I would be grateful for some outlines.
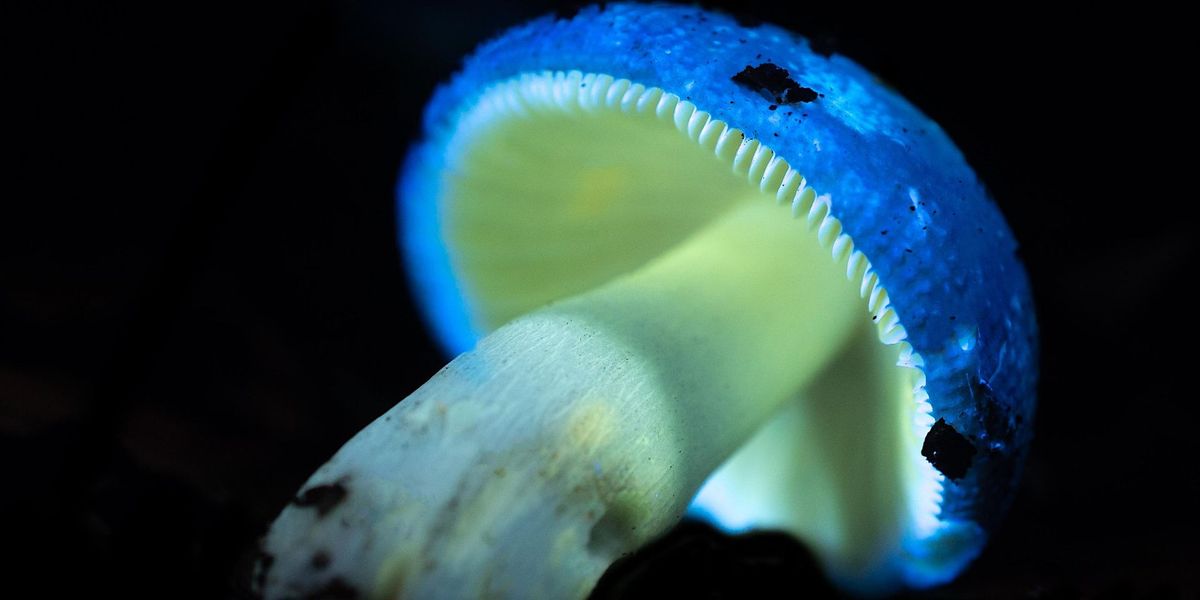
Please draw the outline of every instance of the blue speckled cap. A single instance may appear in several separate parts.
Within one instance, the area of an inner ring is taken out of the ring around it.
[[[816,53],[805,39],[772,25],[742,25],[730,16],[682,6],[618,4],[584,9],[570,18],[544,17],[513,29],[480,47],[453,79],[438,90],[425,115],[425,141],[411,153],[400,184],[403,245],[415,286],[433,328],[452,352],[468,350],[482,332],[473,331],[441,238],[430,185],[443,166],[444,148],[465,108],[490,84],[526,73],[553,70],[605,73],[672,92],[769,145],[823,193],[829,193],[845,231],[871,260],[907,330],[908,341],[923,358],[927,390],[939,432],[955,431],[970,444],[972,460],[965,475],[946,481],[940,519],[944,522],[972,523],[989,532],[996,526],[1012,496],[1031,434],[1037,371],[1037,329],[1029,288],[1010,229],[959,151],[938,126],[869,73],[843,56]],[[779,100],[733,78],[748,67],[765,64],[779,66],[797,85],[813,90],[819,97],[786,110],[771,109]],[[927,449],[941,442],[927,437]]]

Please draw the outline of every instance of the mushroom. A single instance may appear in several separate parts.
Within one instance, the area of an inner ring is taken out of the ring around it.
[[[427,107],[426,135],[405,164],[400,189],[404,249],[432,328],[458,357],[398,405],[366,427],[315,473],[269,529],[257,575],[265,597],[582,597],[616,558],[657,537],[689,511],[731,530],[785,529],[808,543],[838,585],[868,595],[948,581],[976,556],[1009,502],[1030,437],[1036,375],[1036,329],[1028,286],[1009,228],[956,148],[935,124],[847,58],[817,54],[805,40],[771,25],[740,25],[730,16],[682,6],[615,4],[527,23],[482,46]]]

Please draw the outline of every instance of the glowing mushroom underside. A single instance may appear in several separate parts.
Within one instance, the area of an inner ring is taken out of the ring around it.
[[[617,5],[534,21],[482,46],[428,106],[425,141],[411,154],[400,187],[405,254],[431,323],[448,348],[462,356],[352,440],[309,481],[273,526],[264,546],[273,559],[259,570],[269,598],[345,587],[377,596],[543,596],[584,595],[610,562],[673,524],[701,482],[690,511],[728,529],[775,528],[791,531],[811,545],[839,584],[866,593],[947,581],[975,556],[1011,498],[1030,434],[1036,375],[1036,328],[1027,284],[1006,224],[955,147],[935,124],[847,59],[816,54],[803,39],[771,25],[742,26],[729,17],[684,6]]]

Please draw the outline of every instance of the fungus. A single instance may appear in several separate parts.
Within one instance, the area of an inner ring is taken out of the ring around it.
[[[1004,220],[954,146],[935,124],[851,61],[814,52],[806,41],[772,25],[740,25],[730,17],[690,7],[617,4],[534,21],[482,46],[452,81],[438,90],[427,111],[425,139],[411,152],[400,182],[404,250],[430,323],[456,358],[413,394],[361,431],[311,477],[270,528],[258,574],[266,598],[305,597],[331,590],[363,597],[582,597],[615,559],[659,535],[689,511],[729,530],[784,529],[809,544],[838,585],[866,594],[947,581],[976,555],[1010,499],[1031,434],[1037,335],[1027,283]]]

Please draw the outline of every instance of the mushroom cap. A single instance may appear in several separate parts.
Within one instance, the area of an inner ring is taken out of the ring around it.
[[[446,166],[446,148],[461,116],[488,85],[527,73],[559,70],[604,73],[678,94],[750,137],[762,140],[831,199],[844,230],[871,262],[904,324],[908,341],[924,360],[925,386],[936,422],[925,440],[924,453],[946,477],[939,521],[989,532],[996,527],[1013,495],[1031,435],[1037,372],[1037,329],[1027,277],[1016,255],[1017,244],[997,208],[956,147],[935,123],[858,65],[843,56],[817,53],[806,39],[770,24],[740,24],[731,16],[686,6],[611,4],[603,8],[590,7],[569,18],[543,17],[511,30],[481,46],[451,81],[438,89],[425,114],[425,138],[409,155],[399,186],[402,244],[420,303],[435,333],[452,353],[469,349],[482,334],[468,319],[475,299],[462,293],[441,234],[436,202],[439,174]],[[929,581],[945,579],[946,574],[933,573]]]

